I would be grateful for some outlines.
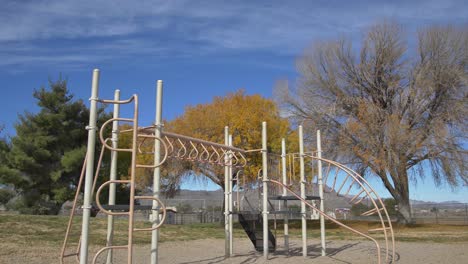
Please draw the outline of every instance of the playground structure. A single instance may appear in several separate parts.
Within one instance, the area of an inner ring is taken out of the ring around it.
[[[283,215],[284,223],[284,248],[289,251],[288,211],[275,210],[270,201],[277,200],[287,209],[289,201],[298,200],[301,205],[302,251],[303,256],[307,256],[307,207],[320,218],[321,248],[322,257],[326,255],[325,232],[325,219],[373,242],[375,246],[375,255],[378,263],[391,263],[395,257],[395,245],[391,221],[383,202],[367,181],[353,170],[337,162],[322,157],[320,132],[317,132],[317,150],[309,153],[304,150],[303,128],[299,125],[299,153],[286,153],[286,141],[282,140],[282,154],[269,153],[267,146],[267,123],[262,123],[262,149],[246,150],[232,146],[232,137],[229,133],[229,128],[225,127],[225,140],[224,144],[207,141],[191,137],[163,131],[162,116],[162,81],[157,81],[155,124],[148,127],[139,127],[138,121],[139,113],[138,96],[134,95],[126,100],[121,100],[119,90],[115,90],[114,100],[98,99],[99,70],[94,70],[93,75],[89,123],[87,152],[84,165],[77,187],[74,201],[60,257],[61,264],[66,258],[75,257],[80,264],[89,263],[89,225],[92,207],[92,198],[96,198],[96,205],[108,218],[106,245],[94,254],[91,263],[96,263],[100,255],[107,252],[106,264],[113,263],[113,250],[127,250],[127,263],[133,263],[133,232],[151,231],[151,264],[158,264],[158,250],[159,228],[163,225],[167,210],[160,199],[160,188],[161,166],[169,159],[207,163],[211,165],[224,167],[225,213],[225,254],[227,258],[233,255],[233,215],[237,213],[239,221],[257,250],[262,251],[265,259],[276,249],[276,239],[268,227],[269,215]],[[364,231],[358,231],[344,224],[325,213],[324,192],[333,192],[354,204],[365,202],[371,205],[371,209],[361,214],[365,216],[377,216],[380,227]],[[247,155],[262,155],[262,168],[258,172],[259,186],[258,190],[261,195],[261,210],[252,207],[245,196],[245,180],[242,169],[248,165]],[[84,188],[81,233],[77,249],[71,253],[67,253],[67,246],[80,194]],[[135,189],[136,168],[147,168],[153,170],[153,196],[137,196]],[[114,216],[128,216],[128,239],[126,245],[113,245]],[[130,176],[127,180],[117,179],[117,156],[119,152],[127,152],[131,154]],[[97,122],[97,102],[114,105],[113,117],[104,123],[98,131]],[[111,152],[110,177],[96,189],[99,170],[106,149]],[[151,228],[134,228],[134,214],[136,210],[151,210]],[[116,184],[127,184],[130,191],[129,205],[116,205]],[[149,141],[154,144],[151,153],[154,159],[152,164],[137,164],[137,155],[148,154],[143,145]],[[120,105],[133,103],[133,118],[120,118]],[[119,148],[119,135],[123,133],[131,133],[131,148]],[[109,187],[108,205],[103,205],[100,201],[100,194],[105,187]],[[97,135],[102,146],[96,167],[94,167],[96,140]],[[119,122],[132,123],[131,129],[119,131]],[[244,190],[242,200],[249,204],[250,210],[245,210],[238,193],[241,188]],[[152,206],[143,206],[136,204],[137,200],[152,200]],[[106,127],[112,123],[111,137],[105,137]],[[318,194],[306,193],[307,188],[312,190],[311,186],[318,187]],[[234,181],[237,186],[236,208],[234,208]],[[299,177],[296,177],[296,160],[299,160]],[[370,235],[376,232],[383,243]],[[299,184],[300,194],[296,189]]]

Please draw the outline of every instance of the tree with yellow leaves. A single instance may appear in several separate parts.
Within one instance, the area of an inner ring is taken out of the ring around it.
[[[261,131],[262,129],[261,122],[266,121],[268,125],[268,148],[270,152],[280,153],[281,149],[281,138],[291,136],[290,127],[288,120],[280,116],[280,113],[274,101],[264,98],[259,95],[246,95],[244,90],[240,90],[223,97],[215,97],[211,103],[192,106],[187,107],[184,114],[166,124],[164,130],[218,143],[224,144],[224,127],[228,125],[230,134],[232,134],[233,146],[247,150],[261,148]],[[222,166],[215,165],[204,163],[199,163],[176,161],[184,165],[178,167],[179,176],[189,175],[205,176],[218,185],[224,188],[224,174]],[[251,180],[255,178],[259,169],[261,168],[261,156],[258,152],[247,156],[248,164],[244,169],[244,174],[247,180]]]

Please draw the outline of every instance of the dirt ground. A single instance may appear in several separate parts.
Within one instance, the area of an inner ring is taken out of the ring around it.
[[[252,244],[246,239],[237,239],[234,244],[234,256],[228,259],[224,258],[224,240],[218,239],[205,239],[192,241],[169,242],[161,243],[160,250],[159,263],[164,264],[169,263],[192,264],[229,263],[265,263],[263,255],[253,250]],[[356,241],[333,241],[327,242],[327,257],[321,257],[319,241],[309,240],[308,257],[303,258],[299,240],[291,241],[289,256],[285,251],[284,247],[279,246],[277,251],[269,256],[268,263],[274,264],[299,263],[377,263],[375,258],[376,252],[368,242]],[[394,263],[414,264],[451,263],[468,263],[468,245],[464,243],[443,244],[431,243],[399,242],[396,246],[396,258]],[[1,243],[0,248],[0,263],[36,263],[40,264],[59,263],[58,256],[60,248],[41,246],[17,249],[12,245]],[[149,263],[149,246],[134,246],[134,263]],[[115,255],[118,259],[113,263],[126,263],[126,253],[120,252]],[[75,263],[73,257],[64,263]],[[105,263],[104,256],[96,263]],[[279,245],[283,241],[278,241]],[[97,248],[92,248],[96,252]]]

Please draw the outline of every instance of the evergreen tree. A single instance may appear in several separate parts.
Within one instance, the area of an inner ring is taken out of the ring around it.
[[[0,187],[5,188],[11,186],[16,186],[21,187],[28,183],[25,178],[20,176],[22,175],[15,169],[11,168],[10,163],[8,159],[11,149],[11,145],[9,141],[4,137],[0,137]],[[3,127],[0,127],[0,133],[3,131]],[[4,201],[5,203],[8,201]]]
[[[86,150],[87,134],[85,127],[88,123],[89,111],[82,100],[74,100],[67,87],[67,81],[60,78],[57,82],[49,81],[50,89],[42,88],[35,90],[33,95],[36,100],[40,110],[37,114],[26,112],[19,116],[19,122],[15,125],[16,131],[16,136],[12,138],[12,146],[8,156],[8,160],[12,171],[17,172],[10,181],[21,192],[26,206],[35,206],[45,203],[59,205],[72,197],[78,180]],[[25,178],[20,184],[14,181],[20,178]],[[108,118],[105,114],[102,118]],[[105,109],[101,108],[100,113]]]

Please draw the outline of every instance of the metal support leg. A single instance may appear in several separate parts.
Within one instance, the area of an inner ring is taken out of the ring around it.
[[[262,162],[263,184],[263,247],[264,257],[266,261],[268,258],[269,249],[268,244],[269,240],[268,233],[268,183],[267,185],[268,177],[268,170],[267,166],[268,162],[267,145],[267,123],[263,121],[262,126]]]
[[[287,180],[286,159],[286,143],[284,137],[282,140],[282,152],[281,157],[282,167],[282,176],[283,184],[287,186]],[[284,214],[284,245],[286,252],[289,252],[289,234],[288,225],[289,223],[288,218],[288,214]],[[288,210],[287,200],[283,200],[284,209],[282,210]],[[283,194],[281,195],[286,196],[287,194],[287,190],[284,186],[283,189]]]
[[[93,72],[92,88],[92,92],[90,100],[90,116],[88,128],[88,136],[87,151],[88,151],[86,168],[84,192],[83,206],[82,227],[81,237],[80,258],[80,264],[86,264],[88,259],[88,248],[89,226],[91,209],[92,189],[93,178],[94,162],[95,147],[96,129],[97,111],[97,107],[99,80],[99,70],[95,69]]]
[[[107,234],[107,246],[113,246],[114,224],[114,215],[108,215]],[[114,150],[111,150],[111,161],[110,176],[110,180],[117,180],[117,164],[118,152]],[[114,120],[112,127],[112,148],[118,148],[118,120]],[[109,205],[115,205],[116,195],[116,183],[111,183],[109,186]],[[113,263],[113,249],[109,249],[108,251],[106,263],[111,264]],[[119,118],[119,114],[120,104],[114,104],[113,114],[113,118]],[[114,100],[119,102],[120,98],[120,91],[116,90],[114,94]]]
[[[228,153],[226,153],[225,158],[225,166],[224,164],[225,169],[224,186],[225,186],[224,191],[224,197],[225,203],[224,205],[225,209],[224,213],[225,217],[225,257],[228,258],[230,257],[230,242],[229,221],[229,165],[228,167],[229,158]],[[229,145],[229,129],[226,125],[225,130],[225,145]]]
[[[162,96],[163,84],[162,80],[157,80],[156,97],[156,108],[155,125],[155,129],[154,133],[157,138],[161,138],[162,120]],[[151,264],[158,264],[158,251],[159,229],[154,229],[156,230],[152,230],[151,243]],[[160,185],[160,167],[155,167],[153,174],[153,196],[159,199]],[[158,225],[160,220],[159,210],[158,209],[159,205],[156,200],[153,200],[152,206],[153,208],[151,218],[153,228]],[[160,154],[161,148],[159,140],[155,140],[154,147],[154,164],[160,164],[161,155]]]
[[[303,129],[302,125],[300,126],[299,127],[299,140],[300,162],[300,180],[301,182],[300,186],[301,196],[304,200],[306,198],[305,191],[305,179],[304,156],[304,150],[303,133]],[[303,256],[306,257],[307,255],[307,223],[306,210],[306,206],[302,201],[301,206],[301,212],[302,234],[302,240]]]
[[[232,166],[232,155],[229,155],[229,171],[228,175],[229,179],[229,195],[228,193],[229,201],[229,253],[231,257],[233,254],[233,214],[232,216],[233,208],[233,184],[232,177],[233,173]],[[228,145],[232,147],[232,135],[229,135],[228,140]]]
[[[321,160],[322,156],[321,141],[321,137],[320,130],[318,130],[317,133],[317,154],[319,159],[318,162],[318,185],[319,189],[320,205],[320,209],[323,213],[324,211],[324,196],[323,185],[322,166],[322,162]],[[323,215],[320,215],[320,223],[321,245],[322,249],[321,251],[321,255],[324,256],[326,255],[325,231],[325,220]]]

